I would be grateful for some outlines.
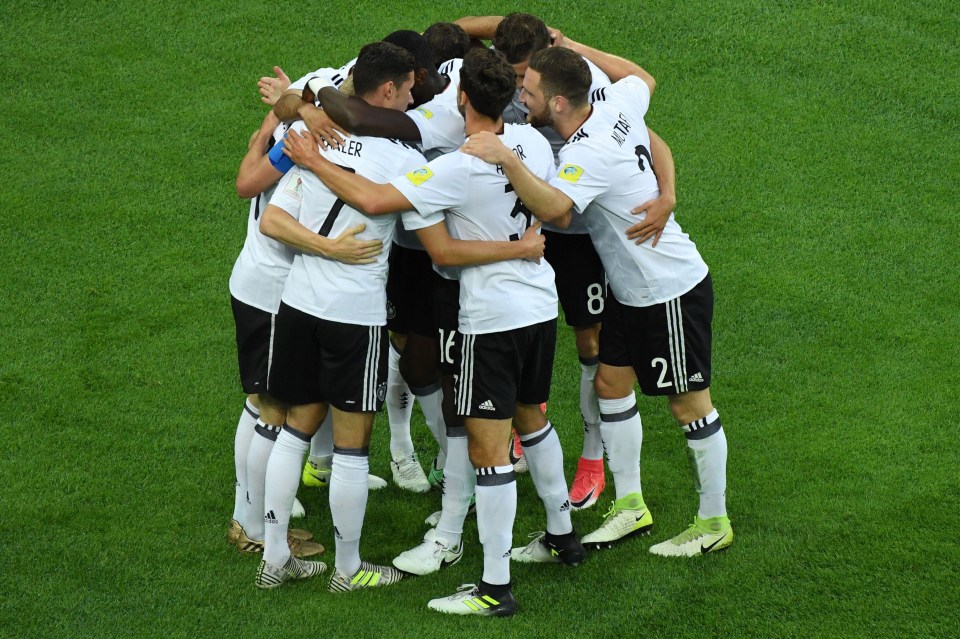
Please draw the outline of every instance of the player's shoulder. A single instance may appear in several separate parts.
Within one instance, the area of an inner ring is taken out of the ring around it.
[[[450,76],[452,81],[454,78],[454,74],[459,74],[459,71],[463,64],[462,58],[453,58],[442,63],[438,68],[438,72],[442,75]]]
[[[530,124],[524,123],[504,123],[504,142],[518,142],[526,144],[532,149],[539,151],[544,151],[552,155],[552,151],[549,142],[543,134]]]

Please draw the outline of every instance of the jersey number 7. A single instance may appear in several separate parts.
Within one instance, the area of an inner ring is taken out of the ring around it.
[[[527,208],[519,197],[517,196],[515,204],[510,214],[511,218],[516,218],[520,215],[524,215],[524,231],[531,226],[532,216],[532,212]],[[520,233],[514,233],[509,236],[510,241],[519,241],[520,237]],[[505,185],[505,193],[509,193],[514,191],[514,187],[509,183]]]
[[[342,199],[337,198],[334,203],[317,234],[326,237],[328,236],[345,203]],[[350,173],[356,173],[353,168],[337,165],[341,169]]]

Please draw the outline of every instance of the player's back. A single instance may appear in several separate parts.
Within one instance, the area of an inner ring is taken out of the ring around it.
[[[694,244],[671,215],[656,248],[650,240],[638,246],[626,236],[626,230],[644,218],[630,212],[636,206],[659,196],[648,131],[644,119],[649,92],[639,78],[630,77],[602,90],[601,100],[594,102],[592,113],[561,150],[559,172],[551,182],[569,194],[584,215],[592,240],[603,263],[610,286],[621,302],[636,306],[645,306],[666,301],[688,291],[706,275],[707,269]]]
[[[366,224],[366,229],[355,237],[360,240],[381,240],[385,249],[372,264],[350,265],[315,255],[297,254],[283,296],[284,302],[307,313],[334,321],[366,325],[383,325],[386,320],[386,299],[385,288],[389,248],[394,237],[397,215],[366,216],[339,199],[310,170],[293,169],[289,178],[285,177],[277,191],[283,196],[273,202],[293,215],[291,208],[299,208],[299,222],[313,232],[333,238],[360,224]],[[423,156],[411,147],[390,139],[353,136],[338,148],[320,151],[325,158],[344,169],[378,183],[386,183],[390,179],[422,164]],[[296,188],[300,191],[301,202],[294,204]],[[299,187],[291,185],[294,179],[299,180]]]
[[[510,260],[463,268],[460,275],[461,285],[460,330],[469,334],[508,330],[541,322],[557,317],[557,298],[553,270],[546,261]],[[447,156],[465,175],[463,204],[448,211],[447,220],[451,235],[459,239],[496,241],[519,240],[532,221],[532,215],[517,197],[501,168],[457,151]],[[540,178],[549,175],[553,169],[553,158],[548,142],[530,125],[505,124],[501,138]]]

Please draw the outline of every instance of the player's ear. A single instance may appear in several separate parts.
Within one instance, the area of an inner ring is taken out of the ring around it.
[[[415,71],[414,80],[414,85],[421,85],[425,83],[428,71],[424,67]]]

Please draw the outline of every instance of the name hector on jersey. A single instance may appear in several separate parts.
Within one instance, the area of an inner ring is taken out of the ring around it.
[[[522,161],[526,160],[526,156],[523,150],[522,145],[518,144],[517,146],[513,147],[513,151],[518,157]],[[497,173],[501,175],[505,175],[501,165],[497,164],[496,167]]]

